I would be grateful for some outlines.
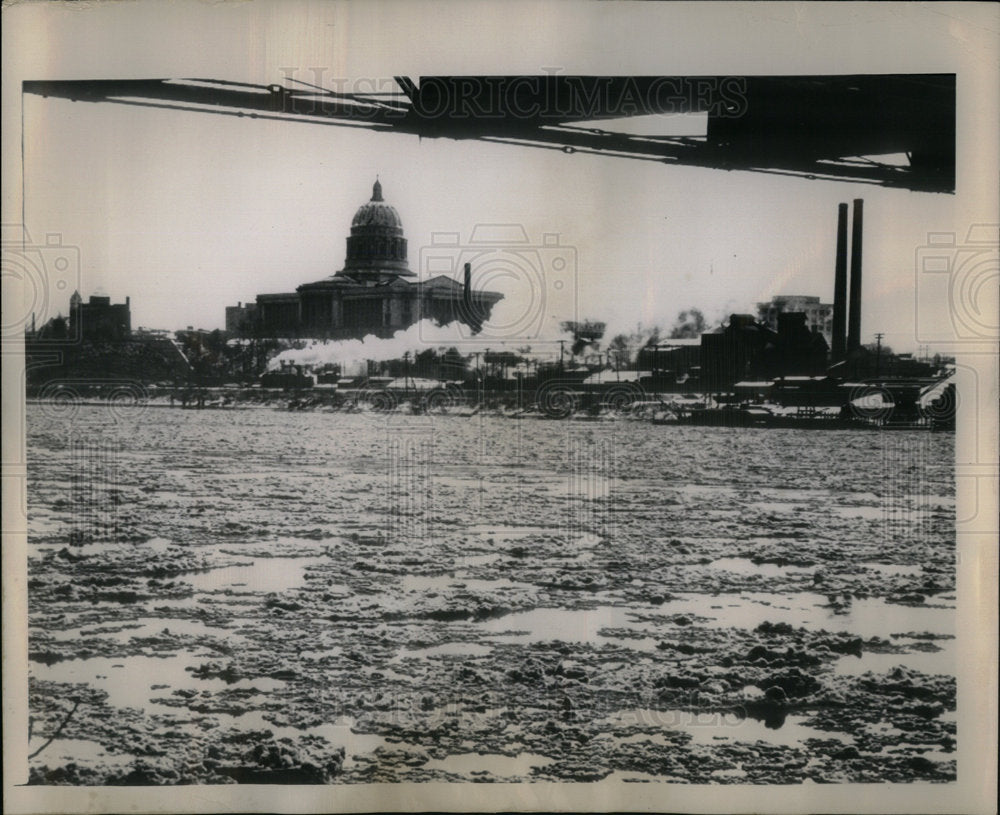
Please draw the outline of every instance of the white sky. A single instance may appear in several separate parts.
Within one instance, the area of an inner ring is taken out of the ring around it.
[[[544,314],[552,321],[585,316],[610,322],[612,330],[671,323],[680,309],[700,307],[712,320],[782,293],[832,297],[837,203],[865,199],[863,335],[866,342],[881,330],[896,351],[948,334],[947,286],[920,273],[915,255],[930,231],[964,233],[970,223],[995,220],[995,150],[977,165],[960,152],[958,196],[686,167],[475,142],[420,139],[360,130],[24,96],[24,222],[36,244],[49,232],[80,249],[80,291],[85,296],[102,287],[117,302],[130,295],[134,326],[220,328],[226,307],[262,292],[285,291],[343,268],[345,241],[354,210],[369,197],[376,172],[409,240],[411,269],[426,270],[424,261],[436,233],[458,233],[465,246],[477,224],[520,224],[536,246],[544,234],[558,234],[560,248],[525,257],[513,276],[489,284],[507,293],[507,307],[521,314],[540,308],[536,291],[545,289]],[[396,75],[542,72],[638,74],[959,72],[959,132],[974,141],[980,123],[969,95],[996,94],[993,53],[980,45],[995,36],[996,16],[962,5],[133,3],[37,9],[32,20],[34,42],[5,43],[4,97],[19,102],[16,84],[22,79],[197,77],[251,82],[284,82],[287,74],[329,85],[331,78],[380,81]],[[519,270],[565,256],[576,281],[558,293],[550,278],[530,285]],[[50,312],[65,309],[61,293],[50,298]],[[967,19],[994,26],[993,34]]]

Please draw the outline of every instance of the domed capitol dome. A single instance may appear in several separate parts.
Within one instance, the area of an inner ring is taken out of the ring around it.
[[[449,274],[437,274],[422,280],[408,266],[407,245],[400,216],[394,207],[385,202],[381,184],[376,178],[370,199],[356,210],[347,239],[347,255],[343,269],[323,279],[301,284],[292,292],[257,294],[256,304],[226,308],[227,331],[250,330],[277,337],[340,339],[362,339],[368,336],[390,337],[424,319],[443,326],[458,321],[475,334],[489,317],[493,306],[503,298],[503,293],[472,289],[470,264]]]
[[[416,276],[408,267],[407,254],[407,243],[403,233],[402,221],[396,209],[384,201],[380,182],[376,180],[373,187],[372,198],[356,210],[351,226],[351,233],[347,240],[347,251],[344,274],[366,277],[371,275]]]

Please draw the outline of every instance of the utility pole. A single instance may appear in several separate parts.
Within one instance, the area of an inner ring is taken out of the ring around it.
[[[481,407],[482,403],[482,392],[483,388],[480,373],[480,366],[479,362],[480,352],[476,351],[473,354],[475,358],[475,384],[477,400],[477,405]]]
[[[877,346],[876,351],[876,369],[875,374],[876,378],[880,375],[880,363],[881,341],[885,333],[879,332],[875,334]]]
[[[559,367],[561,373],[564,368],[563,361],[565,340],[559,340],[560,348],[560,356]]]

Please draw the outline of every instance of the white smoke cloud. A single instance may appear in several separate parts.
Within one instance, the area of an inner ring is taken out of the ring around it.
[[[604,335],[599,344],[599,350],[606,350],[613,339],[620,335],[626,337],[630,352],[633,357],[639,349],[643,348],[652,339],[657,336],[662,341],[668,340],[672,329],[678,324],[680,315],[685,310],[689,311],[692,307],[677,309],[673,316],[647,323],[639,323],[632,319],[618,315],[612,315],[607,321]],[[706,332],[711,332],[728,320],[728,315],[721,311],[703,312]]]
[[[363,339],[331,340],[312,340],[304,348],[285,350],[273,358],[268,365],[269,370],[275,370],[287,365],[301,365],[315,368],[327,364],[337,364],[345,374],[356,375],[365,372],[367,361],[383,361],[401,358],[408,352],[412,354],[431,348],[448,347],[460,338],[457,331],[451,326],[439,326],[430,320],[423,320],[407,329],[398,331],[390,338],[380,338],[370,334]]]
[[[558,321],[550,320],[529,335],[508,335],[503,326],[512,325],[518,316],[509,314],[509,309],[502,301],[494,307],[491,320],[485,324],[482,332],[473,336],[467,327],[455,322],[442,326],[429,319],[424,319],[404,330],[399,330],[390,338],[380,338],[371,334],[362,339],[332,340],[311,340],[304,348],[284,350],[269,361],[268,370],[276,370],[288,364],[314,368],[329,364],[337,364],[345,376],[365,375],[368,361],[380,362],[402,358],[406,353],[413,355],[431,348],[443,351],[453,347],[466,356],[486,350],[520,352],[530,348],[529,355],[536,359],[557,359],[559,354],[559,341],[572,339],[560,329]]]
[[[512,351],[540,361],[559,360],[561,340],[567,355],[572,344],[572,335],[562,329],[563,318],[546,314],[542,319],[525,321],[524,306],[508,300],[502,300],[493,307],[490,319],[479,334],[471,335],[468,327],[456,322],[441,326],[428,318],[397,332],[390,338],[380,338],[370,334],[363,339],[333,340],[312,340],[302,349],[287,349],[269,361],[268,370],[276,370],[287,365],[296,365],[314,369],[329,364],[337,364],[345,376],[357,376],[366,374],[368,361],[380,362],[402,358],[407,352],[411,356],[431,348],[441,352],[453,347],[466,357],[488,349],[492,351]],[[611,315],[603,337],[596,346],[584,350],[584,356],[606,351],[612,339],[620,333],[628,338],[629,350],[632,357],[644,346],[658,326],[661,338],[667,338],[673,321],[650,325]],[[520,333],[515,329],[530,323],[526,332]]]

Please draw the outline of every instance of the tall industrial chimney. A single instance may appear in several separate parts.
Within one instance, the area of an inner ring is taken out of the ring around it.
[[[848,354],[860,348],[861,342],[861,327],[862,305],[861,301],[862,283],[862,243],[863,199],[854,199],[853,208],[852,240],[851,253],[847,350]]]
[[[832,326],[832,337],[831,360],[835,364],[845,358],[847,322],[847,229],[848,207],[847,203],[840,203],[838,209],[838,223],[835,274],[835,281]]]
[[[473,303],[471,281],[471,263],[464,263],[463,307],[462,307],[464,322],[472,329],[473,333],[477,333],[481,330],[482,325],[474,308]]]

